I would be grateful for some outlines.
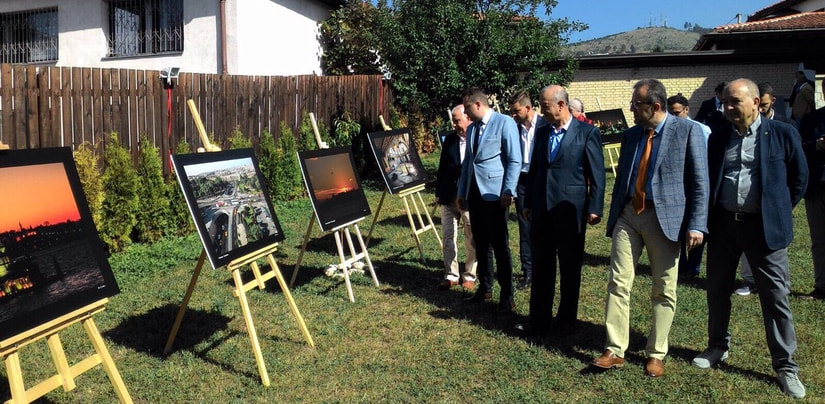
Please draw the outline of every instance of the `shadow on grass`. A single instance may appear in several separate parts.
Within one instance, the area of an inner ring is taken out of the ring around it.
[[[123,321],[116,327],[104,333],[107,338],[118,344],[149,355],[162,358],[162,351],[165,346],[180,306],[171,304],[167,304],[137,316],[130,317]],[[231,319],[217,312],[210,312],[189,308],[185,313],[172,348],[176,350],[193,350],[195,346],[207,340],[218,331],[226,330]],[[217,341],[211,345],[215,345],[222,341]]]

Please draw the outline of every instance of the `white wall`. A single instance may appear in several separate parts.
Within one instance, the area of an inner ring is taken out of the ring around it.
[[[228,64],[231,73],[245,75],[276,75],[321,74],[320,55],[320,46],[317,39],[319,22],[329,17],[329,10],[318,1],[308,0],[233,0],[226,3],[233,3],[233,17],[228,16],[228,31],[237,33],[228,43],[228,48],[237,50],[228,54],[230,60]]]
[[[181,67],[181,72],[208,73],[221,73],[220,30],[220,0],[184,0],[184,51],[179,54],[133,57],[107,58],[106,32],[108,25],[107,5],[101,0],[0,0],[0,13],[58,7],[59,41],[59,56],[55,66],[126,68],[160,70],[169,66]],[[328,7],[316,0],[226,0],[227,26],[227,69],[229,74],[250,75],[279,75],[320,74],[320,46],[317,40],[318,22],[329,17]]]

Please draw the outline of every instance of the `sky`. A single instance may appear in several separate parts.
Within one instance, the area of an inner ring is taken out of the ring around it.
[[[0,191],[4,196],[0,213],[0,234],[9,230],[18,230],[21,224],[24,228],[40,226],[46,222],[53,224],[63,223],[69,220],[76,221],[81,218],[71,189],[63,163],[52,163],[39,165],[0,168]]]
[[[643,0],[624,1],[616,0],[558,0],[558,4],[552,11],[550,18],[555,19],[565,17],[585,23],[590,26],[586,31],[571,34],[570,43],[578,42],[633,30],[640,27],[661,26],[665,20],[669,28],[684,29],[685,21],[706,28],[711,28],[736,22],[736,14],[742,14],[741,22],[745,22],[747,16],[770,5],[777,3],[780,0],[689,0],[673,1],[661,0],[657,1]]]

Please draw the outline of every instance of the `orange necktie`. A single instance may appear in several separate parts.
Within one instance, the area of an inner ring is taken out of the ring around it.
[[[634,186],[634,192],[632,200],[632,204],[637,214],[641,214],[644,210],[645,194],[648,167],[651,154],[653,138],[655,133],[654,129],[647,129],[646,131],[647,139],[639,164],[637,176]]]

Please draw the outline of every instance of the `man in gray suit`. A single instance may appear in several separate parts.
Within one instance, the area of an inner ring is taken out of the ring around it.
[[[659,378],[664,372],[663,360],[668,350],[668,336],[675,312],[677,281],[681,239],[686,238],[688,251],[701,244],[707,230],[708,174],[705,138],[700,127],[689,121],[666,113],[666,91],[662,83],[654,79],[643,79],[635,84],[630,106],[636,125],[623,133],[617,174],[607,224],[607,234],[612,240],[605,318],[607,338],[604,353],[592,362],[594,366],[606,369],[624,366],[624,355],[629,343],[630,296],[637,263],[643,247],[647,249],[652,279],[651,304],[652,322],[645,351],[647,358],[645,375]]]
[[[480,88],[469,88],[462,93],[462,101],[466,112],[473,122],[467,130],[470,135],[466,148],[459,185],[457,203],[460,210],[469,209],[473,237],[476,243],[476,251],[487,251],[491,245],[495,256],[498,279],[501,289],[498,313],[510,313],[515,307],[511,257],[507,224],[508,209],[513,202],[521,166],[521,160],[518,130],[515,121],[510,117],[493,111],[489,105],[487,96]],[[477,302],[489,301],[492,297],[493,281],[492,268],[488,266],[486,254],[478,254],[477,262],[479,285],[475,294],[467,300]]]
[[[707,263],[708,347],[692,361],[698,368],[709,368],[728,358],[731,337],[729,326],[732,306],[730,296],[733,291],[737,264],[743,252],[752,268],[762,310],[764,327],[773,367],[784,393],[796,398],[805,397],[805,388],[797,376],[798,366],[792,357],[797,345],[789,299],[790,289],[787,248],[793,238],[793,207],[803,198],[808,180],[808,170],[798,131],[790,125],[760,116],[758,109],[760,101],[758,86],[749,79],[738,79],[728,84],[723,91],[723,102],[728,125],[715,127],[708,142],[710,193],[709,226],[711,230],[708,246]]]

